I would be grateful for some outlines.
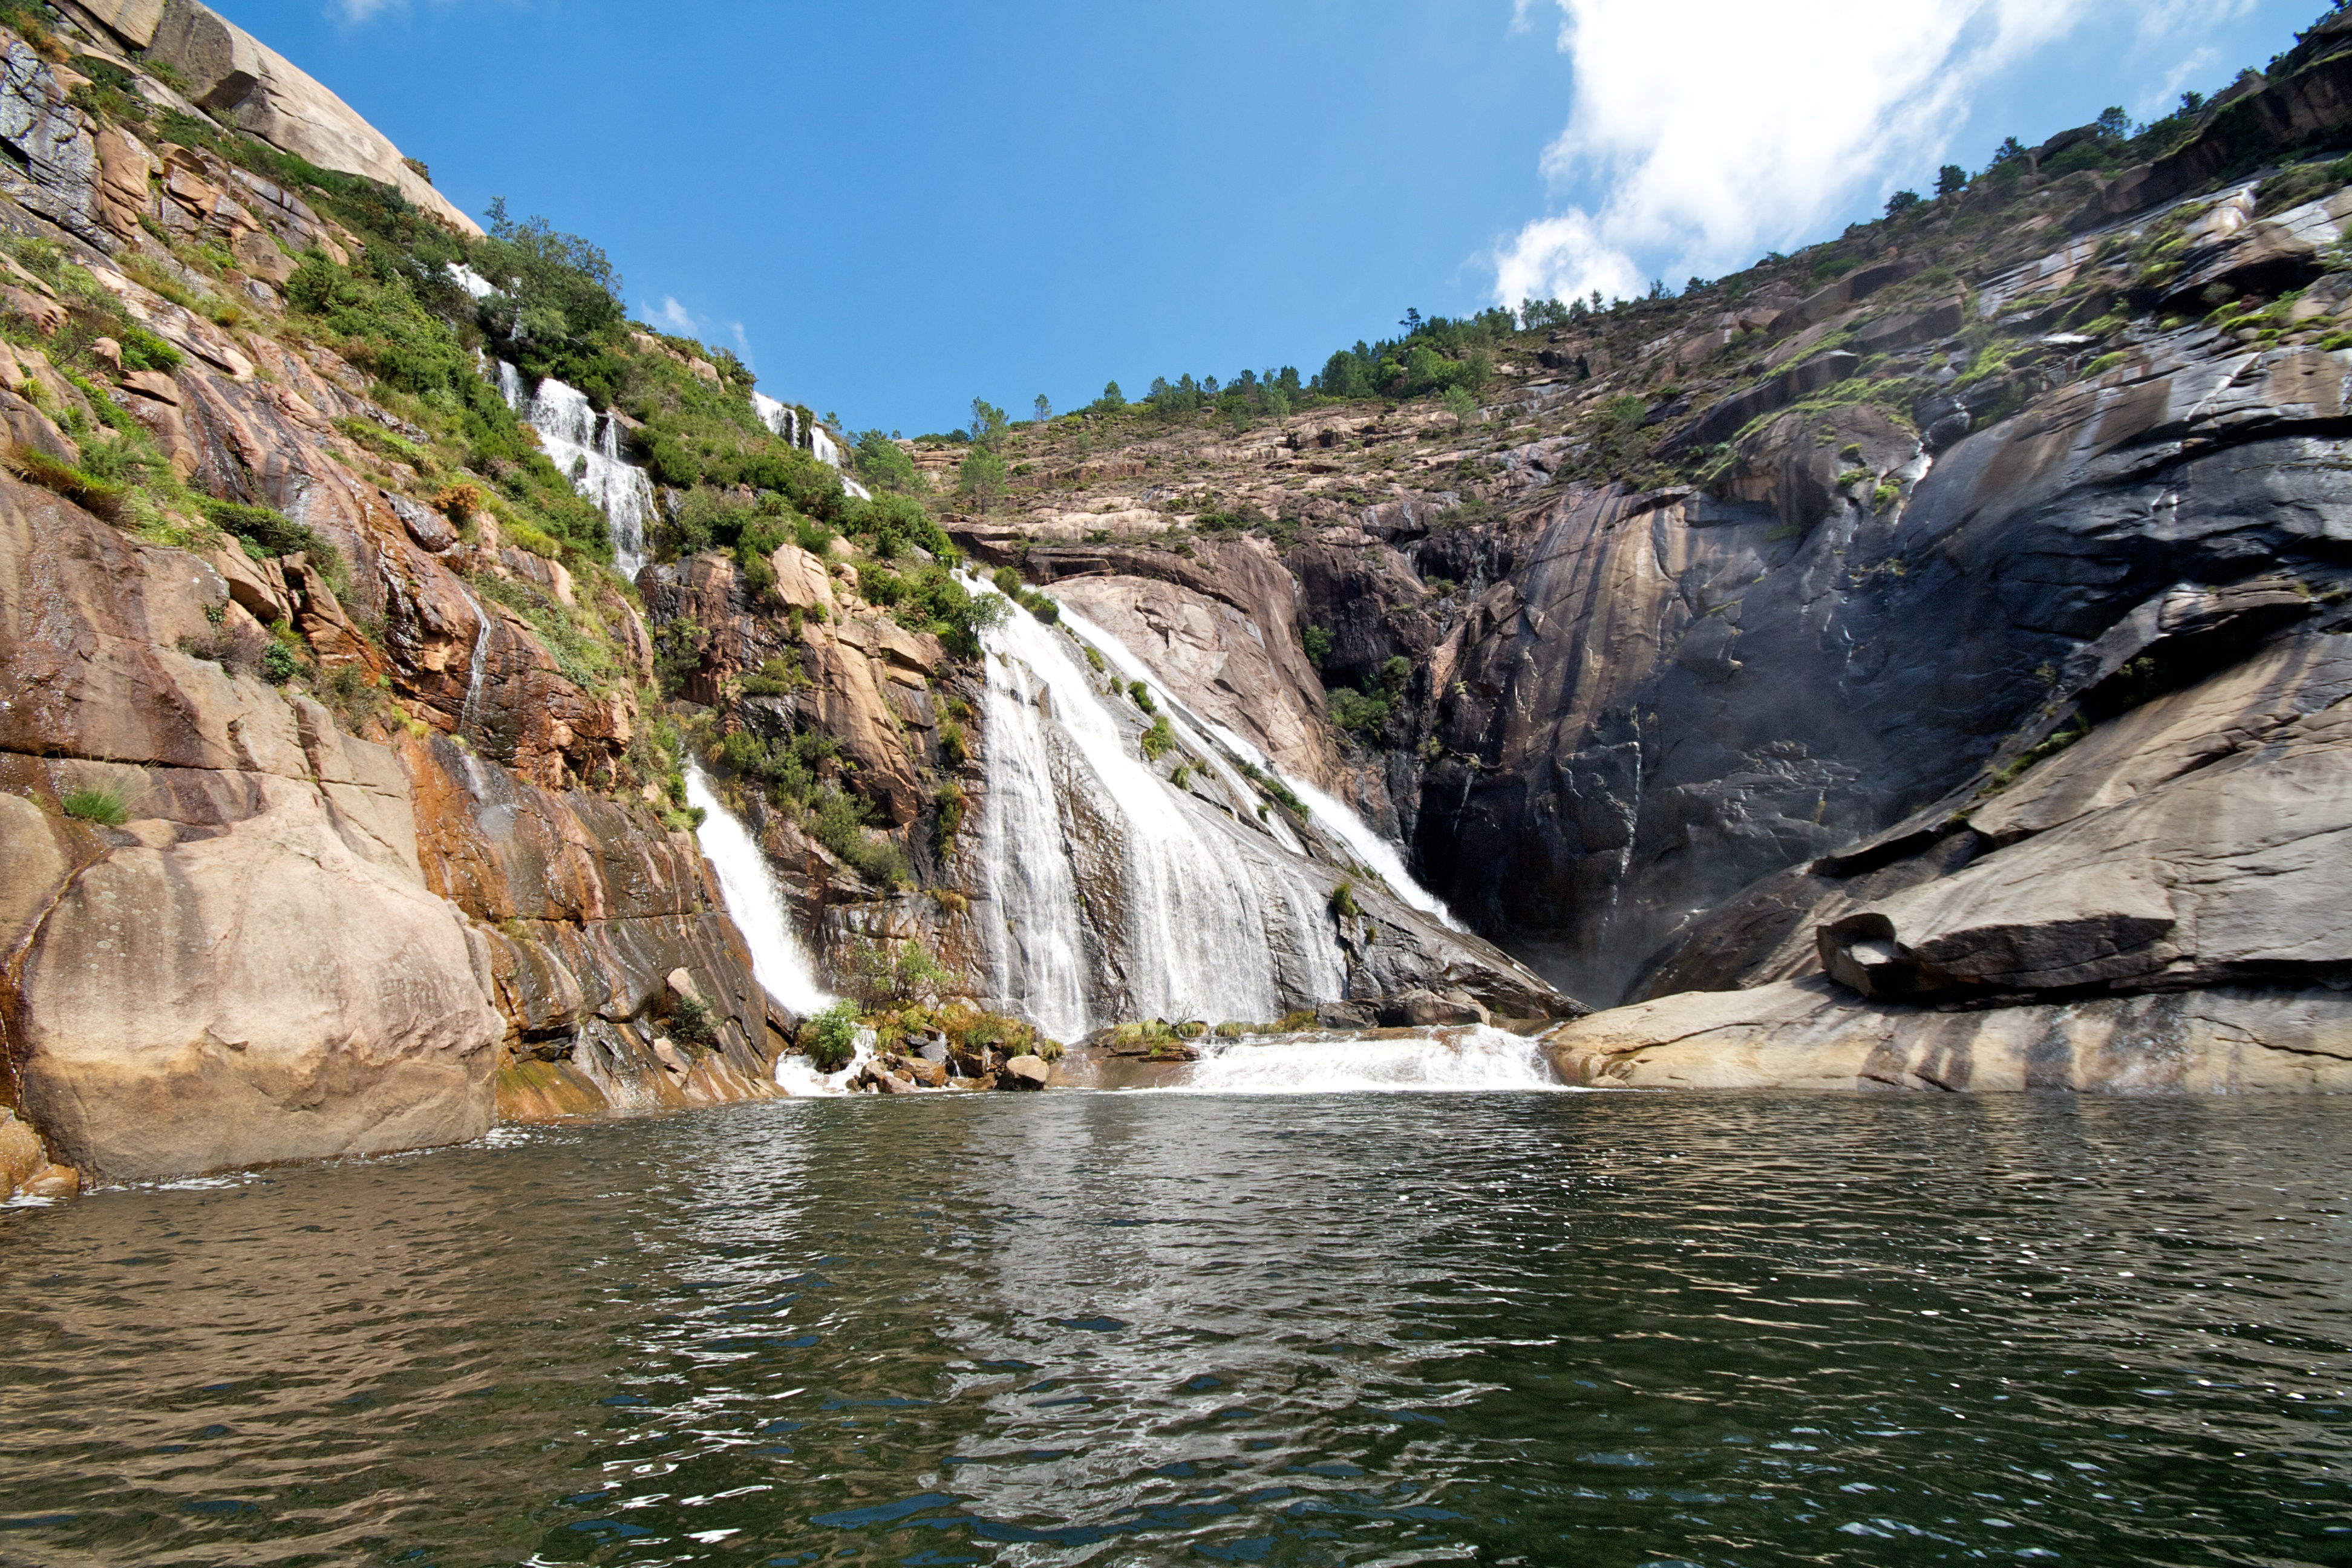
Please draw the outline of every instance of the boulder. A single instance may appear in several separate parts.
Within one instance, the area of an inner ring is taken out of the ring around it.
[[[18,1195],[39,1198],[66,1198],[79,1195],[83,1184],[81,1173],[72,1166],[50,1163],[28,1179],[18,1188]]]
[[[1444,994],[1420,988],[1383,1001],[1378,1011],[1378,1023],[1384,1027],[1419,1027],[1491,1023],[1491,1016],[1487,1009],[1470,998],[1459,994]]]
[[[998,1078],[996,1087],[1001,1089],[1025,1091],[1040,1090],[1047,1087],[1051,1075],[1051,1067],[1043,1058],[1034,1055],[1023,1054],[1006,1061]]]
[[[47,1153],[38,1135],[10,1109],[0,1107],[0,1199],[9,1195],[49,1163]]]

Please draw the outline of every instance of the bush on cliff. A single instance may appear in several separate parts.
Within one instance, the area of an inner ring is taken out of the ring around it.
[[[840,1001],[802,1023],[794,1042],[821,1072],[836,1072],[846,1067],[855,1057],[856,1036],[861,1026],[860,1014],[855,1002]]]
[[[621,300],[621,281],[603,249],[578,236],[555,230],[543,216],[511,221],[501,198],[490,205],[487,237],[472,248],[472,265],[497,290],[478,302],[476,318],[499,354],[534,380],[551,375],[588,395],[599,407],[607,405],[619,392],[627,369],[619,352],[625,315]]]

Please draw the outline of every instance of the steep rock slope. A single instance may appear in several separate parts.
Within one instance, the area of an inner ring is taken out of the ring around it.
[[[2068,138],[1962,193],[1685,297],[1578,314],[1544,331],[1488,333],[1493,373],[1475,417],[1410,401],[1290,413],[1228,389],[1214,417],[1099,409],[1016,435],[1008,454],[1037,488],[960,531],[1099,616],[1125,616],[1171,681],[1287,632],[1320,661],[1320,690],[1259,679],[1255,731],[1337,733],[1323,774],[1412,847],[1414,867],[1479,928],[1580,994],[1661,999],[1568,1027],[1559,1059],[1577,1078],[1738,1082],[1801,1081],[2017,1084],[1996,1042],[2045,1038],[2033,1082],[2073,1087],[2333,1087],[2347,1042],[2329,999],[2352,957],[2323,889],[2347,885],[2335,647],[2347,582],[2341,476],[2351,282],[2337,248],[2352,202],[2328,146],[2345,135],[2346,28],[2331,24],[2255,90],[2167,132],[2179,145],[2146,165],[2063,172]],[[1224,569],[1239,545],[1280,553],[1287,582]],[[1235,629],[1197,614],[1181,635],[1171,604],[1238,605]],[[2221,985],[2233,1000],[2204,1010],[2178,994]],[[1850,1046],[1892,1040],[1864,1071]],[[1957,1040],[1988,1052],[1973,1081]],[[1708,1074],[1727,1051],[1763,1064]],[[1748,1001],[1672,994],[1744,987]],[[913,447],[936,470],[954,448]]]

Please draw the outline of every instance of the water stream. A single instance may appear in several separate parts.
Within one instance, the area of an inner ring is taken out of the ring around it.
[[[499,363],[500,394],[539,437],[546,455],[580,494],[605,512],[616,565],[623,575],[634,580],[646,561],[645,524],[656,503],[650,479],[644,470],[621,459],[619,420],[610,414],[599,417],[584,394],[551,377],[543,379],[527,399],[521,375],[511,364]]]
[[[988,634],[987,748],[989,792],[982,829],[992,915],[986,925],[1000,1005],[1025,1010],[1051,1033],[1068,1039],[1105,1022],[1149,1016],[1262,1022],[1291,1006],[1339,995],[1347,970],[1327,911],[1329,879],[1260,824],[1251,793],[1222,785],[1213,748],[1190,729],[1176,729],[1180,751],[1154,763],[1140,753],[1119,704],[1132,702],[1122,689],[1099,690],[1075,635],[1055,630],[1018,609]],[[1189,788],[1171,782],[1179,764],[1196,773]]]
[[[1247,1094],[1310,1094],[1352,1092],[1455,1092],[1479,1090],[1563,1090],[1534,1040],[1489,1026],[1443,1029],[1400,1038],[1367,1038],[1343,1036],[1295,1037],[1270,1041],[1204,1041],[1202,1058],[1163,1092]]]
[[[806,1016],[821,1010],[835,999],[819,979],[814,962],[797,934],[765,855],[744,825],[718,798],[699,767],[689,763],[686,774],[688,803],[706,814],[696,837],[714,868],[728,913],[743,935],[753,957],[755,975],[772,996],[796,1014]]]

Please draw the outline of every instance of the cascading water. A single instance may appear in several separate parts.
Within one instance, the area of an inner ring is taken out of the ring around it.
[[[1222,763],[1222,750],[1281,780],[1308,809],[1309,818],[1326,833],[1344,843],[1360,863],[1380,878],[1402,901],[1457,931],[1467,931],[1440,899],[1412,879],[1396,847],[1380,836],[1348,806],[1314,786],[1280,772],[1262,751],[1227,727],[1193,714],[1171,699],[1169,704],[1184,721],[1215,740],[1215,747],[1202,746],[1204,752]],[[1141,679],[1158,688],[1161,678],[1115,637],[1057,599],[1062,620],[1131,679]]]
[[[803,447],[814,457],[838,469],[843,468],[841,450],[821,426],[810,423],[804,442],[797,410],[755,390],[752,396],[755,411],[769,431],[796,447]],[[863,500],[872,500],[872,492],[845,473],[841,481],[845,492]]]
[[[1561,1090],[1535,1041],[1495,1028],[1476,1027],[1397,1038],[1307,1037],[1258,1043],[1212,1042],[1172,1092],[1264,1094],[1393,1091]]]
[[[822,985],[811,958],[796,934],[764,855],[746,826],[719,800],[700,769],[689,763],[686,774],[688,803],[705,813],[697,837],[703,853],[712,863],[728,912],[751,949],[755,974],[772,996],[802,1016],[817,1012],[835,999]]]
[[[1181,1093],[1355,1093],[1370,1090],[1464,1093],[1481,1089],[1565,1089],[1543,1059],[1543,1047],[1511,1032],[1476,1027],[1473,1030],[1443,1030],[1395,1039],[1357,1039],[1353,1037],[1312,1037],[1268,1041],[1204,1041],[1201,1058],[1171,1089]]]
[[[999,1005],[1020,1009],[1065,1039],[1110,1020],[1145,1016],[1258,1021],[1280,1015],[1285,1000],[1338,996],[1347,979],[1320,881],[1254,822],[1240,823],[1176,786],[1141,756],[1090,677],[1073,639],[1017,610],[988,633],[988,795],[982,826],[993,918],[987,926]],[[1214,750],[1192,736],[1191,764],[1215,766]]]
[[[755,410],[761,421],[772,434],[796,447],[800,445],[797,411],[767,395],[753,391],[752,397]]]
[[[491,637],[492,622],[478,600],[468,592],[463,595],[477,617],[478,631],[470,658],[467,689],[455,733],[471,742],[486,675],[488,651]]]
[[[646,563],[645,521],[655,502],[648,475],[620,458],[618,420],[612,416],[597,416],[584,394],[553,378],[543,379],[526,405],[522,377],[513,365],[499,363],[500,394],[540,437],[543,452],[580,494],[605,512],[618,570],[633,580]]]

